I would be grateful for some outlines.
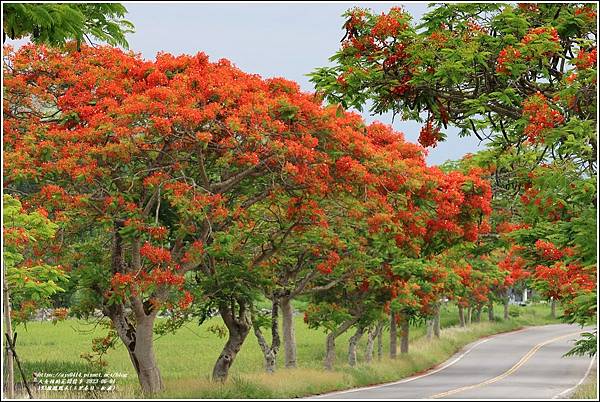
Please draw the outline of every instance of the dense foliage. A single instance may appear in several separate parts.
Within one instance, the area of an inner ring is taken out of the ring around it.
[[[361,109],[371,100],[373,113],[391,111],[405,118],[424,121],[419,140],[423,146],[434,147],[447,136],[442,132],[450,126],[460,129],[459,136],[474,135],[487,147],[465,163],[489,169],[493,176],[493,236],[488,239],[487,251],[507,254],[503,269],[516,268],[516,277],[529,277],[533,284],[544,296],[563,300],[566,320],[587,324],[596,315],[595,297],[596,287],[597,119],[597,45],[596,6],[589,4],[442,4],[433,6],[419,26],[413,23],[410,15],[399,7],[377,16],[369,10],[356,8],[347,12],[342,48],[331,58],[335,65],[318,69],[312,75],[312,80],[329,101]]]
[[[43,43],[53,46],[62,46],[70,40],[76,40],[79,46],[87,40],[91,43],[91,38],[116,46],[128,47],[124,34],[133,32],[133,25],[128,21],[121,18],[127,13],[126,7],[118,3],[8,3],[3,6],[3,43],[7,38],[18,39],[29,36],[34,43]]]
[[[434,6],[417,28],[399,7],[379,16],[361,8],[348,11],[342,48],[331,58],[335,64],[312,73],[319,94],[302,93],[297,84],[281,78],[266,79],[243,72],[224,59],[212,63],[205,54],[175,56],[160,52],[153,62],[112,47],[26,45],[17,50],[7,48],[4,63],[4,191],[13,196],[5,199],[5,234],[16,306],[33,297],[46,300],[60,289],[67,292],[54,300],[68,306],[76,317],[104,316],[110,324],[109,336],[96,342],[93,350],[102,353],[120,339],[127,349],[144,393],[158,392],[164,387],[154,352],[153,333],[175,331],[190,319],[202,322],[218,313],[226,327],[213,330],[228,337],[211,376],[223,381],[252,328],[259,342],[267,371],[272,371],[280,345],[278,317],[281,312],[286,367],[297,364],[291,301],[299,297],[309,302],[304,317],[309,326],[327,332],[325,368],[333,368],[336,338],[352,328],[348,363],[356,364],[356,342],[367,332],[370,346],[388,322],[391,334],[390,354],[395,357],[397,324],[402,338],[401,352],[408,352],[408,323],[423,320],[433,326],[446,299],[458,303],[461,325],[478,320],[484,306],[493,320],[493,301],[503,301],[507,319],[509,293],[528,285],[565,307],[565,319],[585,325],[595,315],[596,269],[596,96],[595,9],[588,5],[536,5],[455,4]],[[486,150],[437,167],[425,164],[426,149],[445,139],[442,130],[451,124],[486,141]],[[424,122],[419,145],[404,141],[404,135],[381,123],[368,124],[345,107],[361,108],[372,100],[374,113],[389,111]],[[255,307],[266,299],[272,304],[268,315]],[[63,39],[38,37],[42,43],[60,44]],[[580,343],[577,353],[588,353],[589,341]],[[37,296],[19,294],[20,288],[40,292]],[[22,285],[34,273],[41,275],[30,285]],[[261,333],[270,327],[271,344]],[[169,318],[157,323],[159,313]]]

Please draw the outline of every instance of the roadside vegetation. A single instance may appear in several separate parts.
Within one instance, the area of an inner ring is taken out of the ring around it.
[[[597,366],[595,369],[591,370],[588,376],[584,382],[580,386],[576,388],[574,392],[570,395],[570,399],[583,399],[598,400],[598,389]]]
[[[118,396],[243,398],[300,396],[397,379],[439,364],[471,340],[499,332],[561,320],[583,326],[594,322],[597,311],[597,7],[585,4],[436,3],[417,21],[400,6],[381,14],[355,7],[345,13],[340,49],[309,75],[316,91],[304,92],[297,82],[244,72],[226,59],[213,60],[206,53],[175,55],[161,51],[151,60],[123,49],[132,26],[122,5],[13,5],[4,9],[5,39],[30,37],[32,43],[3,49],[3,282],[7,397],[13,398],[21,360],[29,372],[117,371],[128,374]],[[425,163],[429,150],[445,140],[449,126],[480,139],[480,152],[436,166]],[[367,121],[357,113],[369,105],[371,114],[390,112],[400,119],[421,122],[419,144],[411,143],[391,125]],[[595,355],[597,330],[581,334],[569,355]],[[530,295],[546,303],[523,308],[508,303]],[[34,322],[36,315],[52,310],[53,324]],[[91,391],[85,397],[104,397]]]
[[[201,326],[191,323],[186,324],[180,331],[155,338],[166,390],[156,396],[163,398],[291,398],[393,381],[421,372],[443,362],[467,344],[483,337],[532,325],[541,325],[560,322],[551,317],[549,304],[537,303],[523,307],[515,305],[510,307],[510,319],[488,322],[486,314],[481,322],[460,328],[457,307],[450,304],[441,309],[441,338],[427,339],[425,324],[412,326],[410,333],[411,348],[408,354],[389,359],[389,332],[384,330],[382,360],[377,359],[377,349],[372,364],[365,363],[366,338],[361,340],[358,347],[358,365],[350,368],[346,359],[350,332],[340,336],[336,349],[336,364],[332,371],[322,371],[326,333],[320,330],[310,329],[303,321],[302,315],[295,316],[298,345],[298,369],[283,369],[283,356],[278,357],[276,373],[264,373],[262,353],[255,338],[248,340],[240,352],[230,380],[223,384],[214,384],[208,375],[200,375],[208,372],[224,341],[218,337],[218,328],[224,325],[219,318],[212,318]],[[32,322],[19,332],[19,352],[28,373],[35,371],[94,372],[97,368],[88,364],[79,354],[89,352],[91,339],[103,334],[103,329],[81,320],[70,319],[54,324],[47,322]],[[38,397],[56,398],[61,397],[142,397],[136,385],[137,380],[124,347],[120,345],[105,356],[106,371],[128,373],[127,379],[119,380],[117,393],[89,395],[78,393],[67,394],[54,392],[38,393]],[[193,348],[200,341],[206,346],[202,349]]]

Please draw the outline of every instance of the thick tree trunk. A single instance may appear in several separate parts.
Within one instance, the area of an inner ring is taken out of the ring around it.
[[[404,354],[408,353],[409,347],[409,321],[408,317],[402,317],[401,324],[401,344],[400,351],[403,355]]]
[[[493,301],[491,300],[489,300],[488,305],[488,320],[491,322],[495,320],[494,311]]]
[[[364,333],[364,327],[359,326],[356,331],[354,335],[351,336],[349,340],[348,358],[349,366],[354,367],[357,362],[357,345]]]
[[[5,357],[6,359],[6,372],[5,382],[6,398],[11,399],[15,398],[14,391],[14,356],[11,348],[7,344]],[[3,292],[4,299],[3,301],[4,327],[5,334],[8,334],[8,338],[13,342],[13,334],[10,303],[9,290],[5,275],[5,271],[3,269]],[[3,336],[4,342],[7,342],[6,336]]]
[[[436,306],[435,317],[434,315],[433,326],[434,335],[436,338],[440,338],[441,326],[441,307],[439,304]]]
[[[248,311],[244,302],[240,302],[240,308],[237,317],[233,306],[229,307],[222,305],[219,310],[225,324],[228,330],[229,336],[227,341],[223,349],[214,366],[212,376],[213,381],[223,382],[227,379],[229,370],[242,346],[249,332],[252,325],[250,318],[248,316]]]
[[[395,359],[397,355],[397,332],[396,313],[392,312],[390,315],[390,349],[389,354],[390,352],[390,358]]]
[[[551,316],[552,318],[556,318],[556,300],[557,299],[553,298],[551,300]]]
[[[472,315],[473,309],[472,307],[468,307],[467,312],[466,323],[467,325],[471,325],[472,321]]]
[[[463,306],[459,305],[458,307],[459,319],[460,327],[465,327],[466,324],[465,319],[464,309]]]
[[[379,361],[381,361],[383,356],[383,330],[384,322],[380,323],[380,327],[377,336],[377,356]]]
[[[276,360],[280,345],[280,341],[278,323],[278,302],[275,298],[272,303],[271,318],[271,328],[272,342],[270,346],[269,345],[264,337],[260,328],[253,318],[253,329],[264,358],[265,362],[265,368],[266,372],[271,373],[275,372]]]
[[[287,298],[280,299],[282,315],[282,326],[284,347],[285,359],[285,368],[296,368],[296,345],[294,325],[293,314],[293,308],[291,304],[291,300]]]
[[[326,338],[326,354],[324,364],[325,369],[332,370],[335,362],[335,339],[348,330],[351,326],[355,324],[357,320],[356,318],[345,321],[339,328],[334,331],[328,334]]]
[[[117,333],[124,344],[125,345],[137,375],[142,391],[146,395],[155,394],[163,389],[163,384],[160,371],[157,364],[153,349],[153,326],[155,317],[154,313],[146,317],[136,316],[136,326],[130,323],[126,316],[122,305],[117,306],[113,305],[111,311],[108,315],[112,321]]]
[[[129,356],[136,359],[138,363],[137,373],[142,387],[142,391],[146,394],[153,394],[158,392],[163,389],[163,385],[160,371],[157,365],[153,349],[153,326],[154,318],[149,319],[137,325],[135,351]]]
[[[146,311],[140,298],[132,296],[130,300],[135,318],[135,325],[129,321],[123,304],[104,305],[103,314],[110,318],[116,331],[126,348],[136,372],[142,391],[146,395],[155,394],[163,389],[163,383],[153,350],[153,327],[157,311]],[[114,221],[111,262],[111,269],[113,274],[126,272],[127,267],[124,258],[123,240],[119,231],[124,225],[123,220]],[[132,263],[135,269],[141,269],[139,246],[139,240],[132,240]]]

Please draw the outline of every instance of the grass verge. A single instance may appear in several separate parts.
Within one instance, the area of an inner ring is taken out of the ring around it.
[[[393,360],[388,358],[389,339],[387,332],[384,337],[384,357],[380,362],[375,358],[371,365],[364,362],[365,336],[359,344],[359,364],[352,369],[347,363],[347,341],[353,332],[346,333],[337,340],[337,363],[332,371],[323,370],[325,334],[321,331],[309,329],[302,321],[301,315],[296,317],[296,331],[299,367],[295,369],[280,369],[274,374],[264,374],[262,355],[253,334],[249,335],[231,370],[230,378],[225,384],[216,384],[210,381],[209,375],[225,341],[209,329],[223,324],[219,319],[214,319],[200,327],[192,322],[176,333],[158,337],[155,341],[155,349],[165,385],[165,391],[156,396],[162,398],[211,398],[215,399],[238,398],[293,398],[393,381],[424,371],[445,361],[464,346],[482,337],[518,329],[527,325],[540,325],[559,322],[550,318],[550,307],[544,303],[524,307],[512,306],[510,320],[487,321],[487,314],[482,314],[482,321],[463,328],[457,327],[457,309],[450,305],[442,311],[442,338],[427,340],[424,325],[411,327],[410,352]],[[29,371],[52,371],[58,364],[83,372],[81,353],[90,351],[91,339],[104,335],[103,330],[80,321],[69,320],[54,325],[46,322],[29,324],[27,330],[20,329],[18,352]],[[141,397],[136,378],[125,349],[120,345],[107,356],[107,371],[125,373],[129,376],[118,383],[118,392],[92,395],[88,394],[47,392],[35,396],[45,398],[130,398]],[[283,350],[278,357],[277,367],[283,367]]]
[[[597,371],[597,367],[591,370],[588,376],[584,382],[579,386],[575,390],[569,397],[571,399],[587,399],[598,400],[598,386]]]

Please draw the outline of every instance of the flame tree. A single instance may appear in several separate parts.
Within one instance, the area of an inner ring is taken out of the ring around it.
[[[494,220],[494,228],[503,223],[522,227],[513,234],[518,244],[528,250],[539,240],[554,242],[559,249],[574,248],[575,272],[594,277],[598,265],[590,245],[595,244],[596,212],[597,146],[597,33],[595,5],[572,3],[564,4],[529,3],[525,4],[434,4],[417,27],[404,9],[396,7],[384,14],[376,14],[367,9],[354,8],[345,14],[345,33],[341,48],[331,58],[333,66],[316,69],[311,79],[330,102],[361,108],[370,100],[374,114],[389,111],[406,118],[424,121],[419,140],[425,147],[433,147],[447,136],[444,131],[449,125],[458,128],[461,136],[474,135],[487,147],[475,157],[475,163],[493,171],[493,191],[498,214]],[[588,324],[595,313],[595,287],[580,286],[571,299],[582,308],[570,308],[565,319]],[[536,282],[541,286],[544,277],[551,278],[540,271]],[[533,275],[535,265],[528,270]]]

